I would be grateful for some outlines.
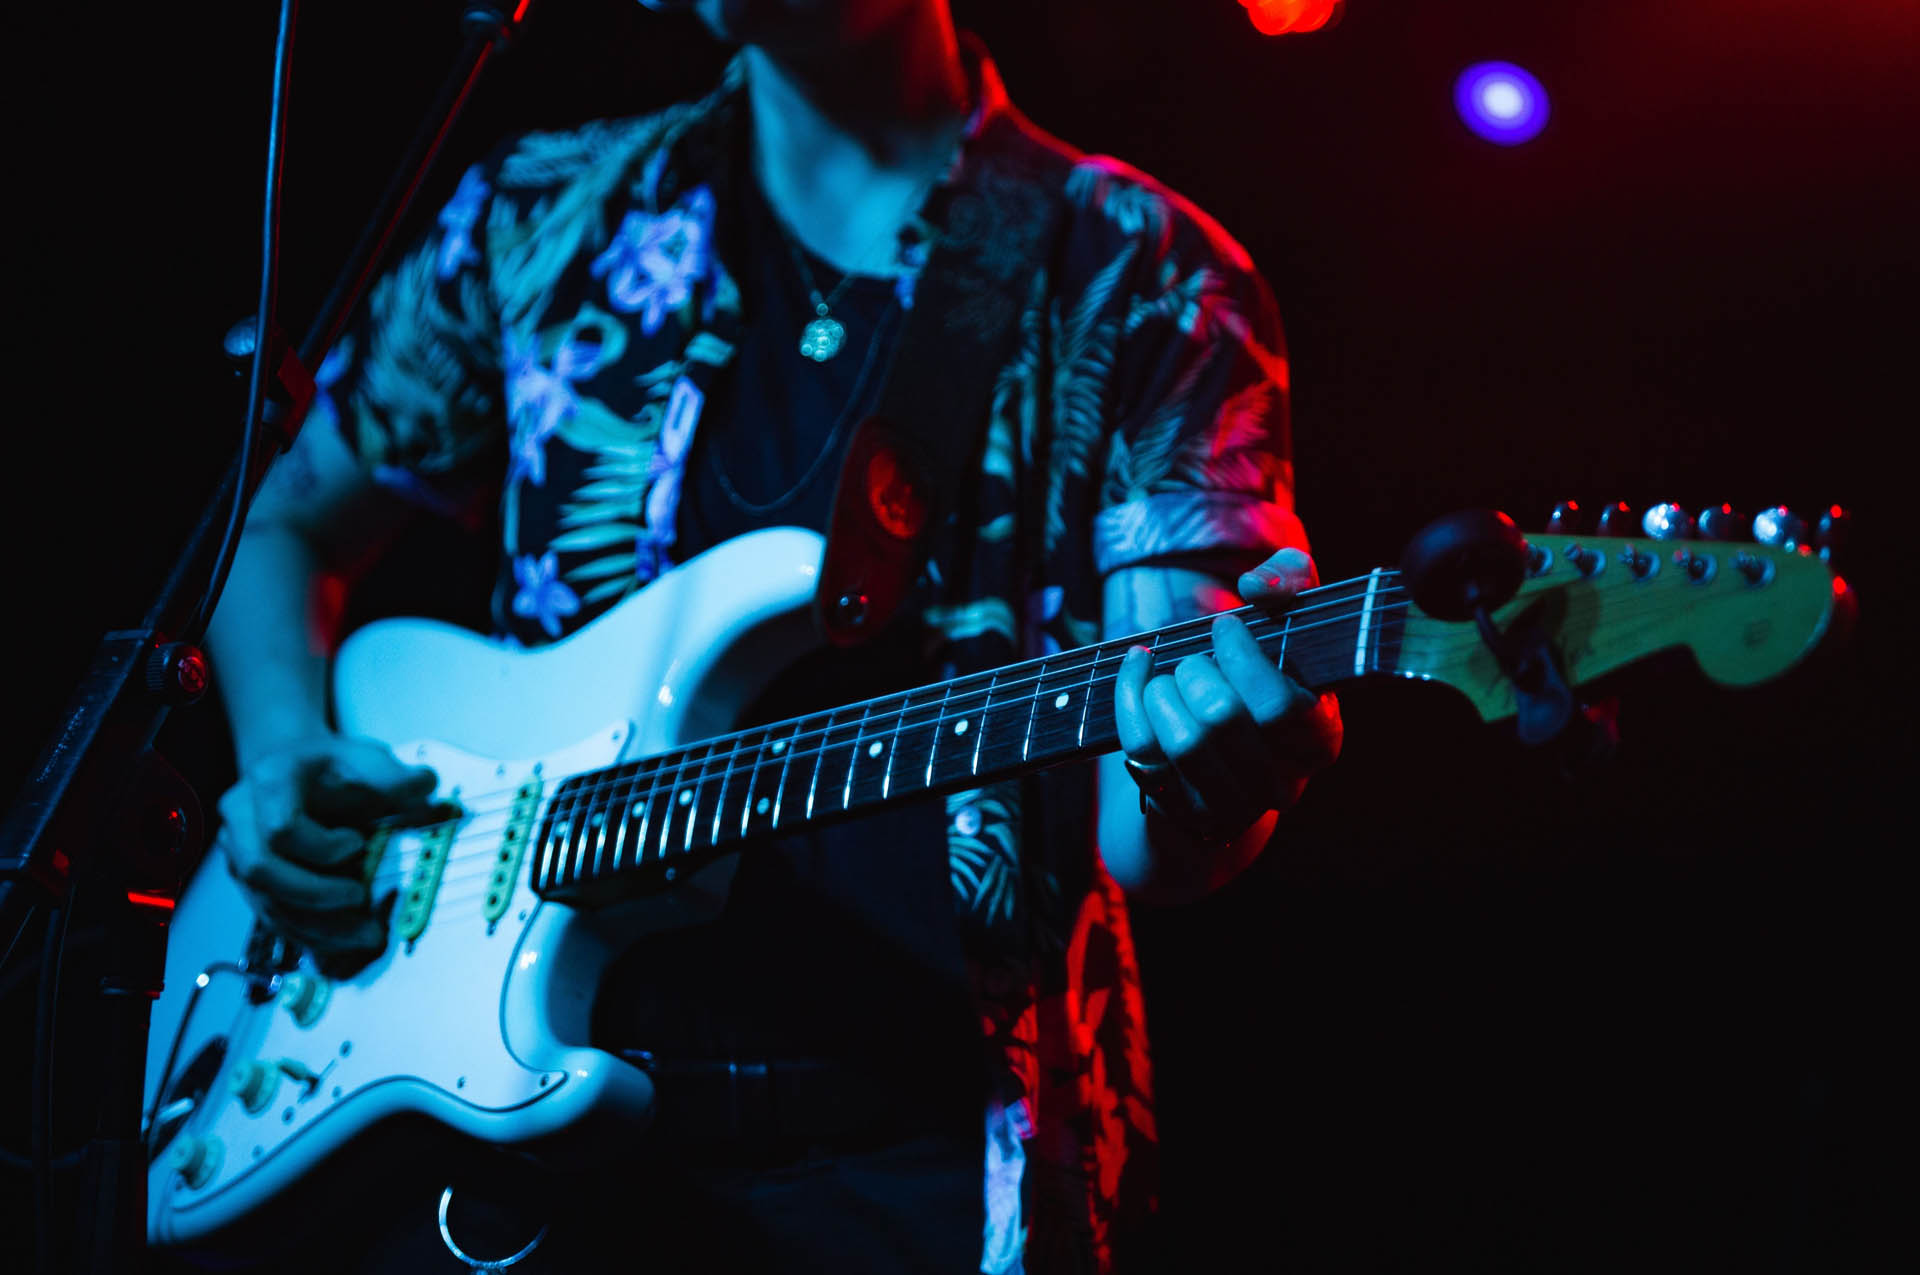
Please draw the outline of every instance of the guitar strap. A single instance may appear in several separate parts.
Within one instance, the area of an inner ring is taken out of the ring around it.
[[[814,607],[818,629],[833,646],[855,647],[881,632],[909,592],[937,537],[953,522],[960,489],[975,474],[997,375],[1011,354],[1034,281],[1044,276],[1065,218],[1067,175],[1074,162],[1072,153],[1041,135],[1011,110],[995,115],[968,154],[959,181],[936,191],[928,212],[937,230],[873,414],[856,428],[838,477]]]

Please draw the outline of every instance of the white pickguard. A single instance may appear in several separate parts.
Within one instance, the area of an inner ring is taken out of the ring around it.
[[[148,1063],[149,1105],[169,1048],[180,1035],[175,1075],[214,1037],[225,1037],[228,1050],[212,1085],[149,1173],[149,1239],[156,1244],[199,1244],[277,1204],[329,1156],[392,1116],[419,1114],[468,1136],[560,1156],[592,1154],[614,1128],[637,1133],[651,1116],[652,1084],[640,1070],[585,1044],[589,1012],[602,969],[621,944],[645,929],[705,917],[724,892],[729,858],[668,894],[589,913],[534,897],[524,861],[510,880],[506,910],[492,926],[482,914],[512,792],[531,777],[543,781],[542,807],[559,779],[719,734],[777,670],[813,642],[807,615],[823,542],[811,531],[778,527],[734,539],[673,570],[577,634],[537,652],[514,651],[451,627],[419,621],[387,621],[366,627],[342,648],[334,674],[341,730],[394,744],[402,759],[435,767],[440,795],[468,811],[452,840],[425,929],[411,945],[393,942],[371,966],[325,987],[325,1001],[306,1026],[275,1000],[252,1004],[239,975],[214,973],[189,1021],[181,1022],[196,978],[216,962],[241,961],[253,915],[218,853],[209,855],[181,900],[169,941],[167,986],[154,1011]],[[395,835],[375,879],[375,898],[407,887],[421,850],[420,835]],[[290,1061],[261,1110],[251,1112],[229,1088],[241,1063]],[[196,1185],[178,1167],[179,1151],[201,1150]]]

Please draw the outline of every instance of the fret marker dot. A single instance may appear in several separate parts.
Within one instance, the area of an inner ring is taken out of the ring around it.
[[[954,729],[955,735],[965,735],[969,724],[967,719],[963,718],[956,722]]]
[[[693,794],[691,790],[683,790],[679,793],[678,800],[680,805],[685,806],[691,803]]]
[[[630,812],[630,817],[637,818],[643,815],[646,807],[646,803],[643,801],[634,803]]]
[[[774,755],[779,755],[783,753],[787,746],[786,741],[775,741],[771,746],[770,752]]]
[[[755,809],[757,814],[761,815],[765,815],[769,812],[771,805],[770,799],[763,797],[757,803]]]
[[[878,757],[881,753],[883,749],[882,742],[875,741],[869,745],[868,754],[871,757]]]
[[[1068,705],[1070,698],[1068,693],[1062,692],[1056,698],[1053,706],[1057,709],[1064,709]]]

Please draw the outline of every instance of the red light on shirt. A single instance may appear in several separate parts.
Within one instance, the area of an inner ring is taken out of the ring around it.
[[[1255,28],[1265,34],[1274,35],[1312,31],[1325,27],[1333,18],[1344,0],[1240,0]]]

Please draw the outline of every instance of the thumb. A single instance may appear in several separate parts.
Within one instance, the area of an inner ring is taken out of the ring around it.
[[[1257,567],[1239,577],[1238,590],[1243,601],[1285,604],[1298,594],[1319,585],[1317,569],[1310,555],[1302,549],[1289,547],[1278,551]]]
[[[439,780],[431,767],[405,765],[385,745],[366,739],[342,739],[314,780],[313,796],[317,804],[323,802],[347,817],[366,816],[425,807]]]

